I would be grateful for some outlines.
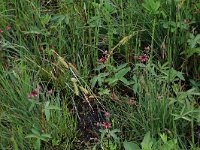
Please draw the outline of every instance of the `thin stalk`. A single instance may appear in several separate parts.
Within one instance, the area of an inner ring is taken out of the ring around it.
[[[156,18],[154,18],[153,23],[152,33],[151,46],[150,60],[150,64],[152,64],[153,55],[154,43],[155,32],[156,22]]]

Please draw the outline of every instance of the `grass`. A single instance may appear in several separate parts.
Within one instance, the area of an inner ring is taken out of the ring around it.
[[[199,134],[200,128],[199,107],[200,83],[199,34],[200,3],[196,0],[170,0],[166,1],[156,0],[133,1],[129,0],[99,0],[78,1],[70,0],[64,1],[52,0],[48,1],[26,0],[17,1],[3,0],[0,3],[0,87],[0,143],[1,149],[94,149],[123,149],[127,150],[132,149],[187,149],[199,149],[200,142]],[[107,118],[104,113],[108,112],[112,115]]]

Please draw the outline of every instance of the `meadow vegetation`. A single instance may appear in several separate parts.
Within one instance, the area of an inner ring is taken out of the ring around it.
[[[16,150],[34,149],[39,150],[74,150],[78,149],[109,150],[199,150],[200,144],[200,11],[200,0],[195,0],[0,0],[0,149],[5,150],[11,149]]]

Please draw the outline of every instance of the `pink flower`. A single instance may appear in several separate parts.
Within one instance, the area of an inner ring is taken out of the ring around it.
[[[98,60],[100,63],[105,63],[107,61],[107,57],[103,57]]]
[[[7,31],[11,30],[11,28],[12,27],[8,26],[6,28]]]
[[[184,19],[183,22],[184,24],[188,24],[190,21],[188,19]]]
[[[99,122],[96,123],[97,127],[100,127],[102,124]]]
[[[104,115],[107,119],[108,118],[110,117],[110,113],[109,112],[105,112]]]
[[[140,59],[139,58],[139,57],[135,55],[134,58],[136,60]]]
[[[28,94],[28,98],[33,99],[31,98],[39,97],[39,91],[43,88],[38,84],[36,89],[35,89],[30,93]]]
[[[39,96],[37,88],[36,90],[34,90],[30,93],[28,94],[28,98],[32,98],[37,97]]]
[[[102,53],[106,55],[108,54],[108,51],[106,50]]]
[[[52,96],[53,91],[51,88],[48,92],[50,96],[51,94]]]
[[[148,52],[150,51],[150,46],[148,46],[143,49]]]
[[[107,122],[103,122],[102,126],[106,129],[112,128],[111,127],[111,123]]]
[[[144,55],[139,56],[139,60],[144,63],[148,61],[148,57],[145,53]]]
[[[3,30],[0,29],[0,33],[3,33]]]

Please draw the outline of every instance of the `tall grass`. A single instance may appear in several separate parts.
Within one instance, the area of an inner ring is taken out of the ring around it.
[[[86,127],[80,127],[81,122],[86,118],[88,113],[95,114],[94,110],[98,109],[97,113],[108,110],[112,113],[113,128],[121,128],[121,141],[135,141],[139,144],[146,133],[150,132],[152,137],[159,139],[159,134],[165,133],[171,139],[177,139],[179,149],[192,149],[199,146],[199,139],[194,128],[199,128],[199,75],[200,71],[199,46],[199,2],[195,0],[168,1],[154,0],[135,1],[131,0],[96,0],[80,1],[68,0],[64,1],[54,0],[47,1],[43,0],[1,0],[0,5],[0,32],[0,88],[1,104],[0,109],[1,149],[30,149],[39,147],[43,149],[76,149],[81,147],[80,141],[85,141],[79,130]],[[28,94],[39,86],[43,87],[38,99],[34,100],[28,98]],[[35,131],[46,138],[42,139],[32,137]],[[93,129],[96,133],[95,122],[89,117]],[[53,95],[48,95],[49,88],[53,88]],[[100,63],[101,58],[107,58],[106,62]],[[147,57],[145,61],[140,60],[141,56]],[[93,82],[95,77],[100,77],[97,82]],[[123,68],[130,71],[123,74]],[[120,70],[123,78],[119,78]],[[133,104],[128,103],[134,98]],[[41,145],[37,145],[39,140]],[[75,142],[80,144],[76,146]]]

